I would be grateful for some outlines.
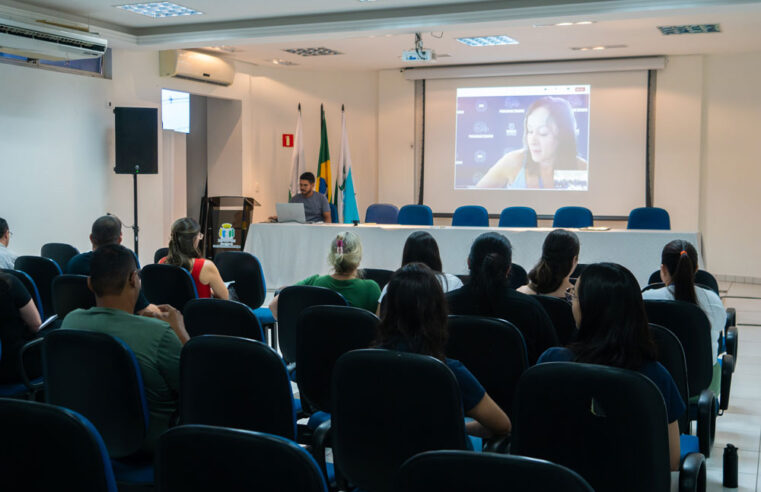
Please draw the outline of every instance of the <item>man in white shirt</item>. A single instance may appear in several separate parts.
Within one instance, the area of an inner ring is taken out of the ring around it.
[[[14,264],[18,255],[9,249],[8,246],[11,234],[7,221],[0,217],[0,268],[7,269],[14,269]]]

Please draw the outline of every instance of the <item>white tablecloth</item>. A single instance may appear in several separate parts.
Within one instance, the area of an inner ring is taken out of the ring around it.
[[[470,227],[377,225],[313,224],[281,224],[261,223],[252,225],[249,229],[244,250],[257,256],[262,264],[268,289],[272,289],[293,284],[313,274],[328,274],[330,270],[327,260],[330,242],[339,231],[351,230],[360,236],[363,247],[362,267],[394,270],[400,267],[403,245],[410,233],[417,230],[426,230],[435,238],[439,246],[444,271],[453,274],[468,274],[467,258],[472,241],[483,232],[496,231],[506,236],[513,245],[513,262],[521,265],[528,271],[539,259],[544,238],[552,228],[492,228]],[[659,268],[662,248],[669,240],[680,239],[690,241],[700,251],[700,233],[667,231],[610,229],[606,231],[577,230],[581,245],[579,263],[607,261],[623,264],[633,272],[642,287],[646,285],[650,274]]]

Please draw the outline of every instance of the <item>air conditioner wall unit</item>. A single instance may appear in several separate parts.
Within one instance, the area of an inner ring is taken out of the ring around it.
[[[235,75],[235,67],[231,61],[209,54],[183,50],[164,50],[159,52],[160,70],[160,76],[169,76],[188,79],[227,86],[233,83]]]
[[[70,29],[48,23],[46,24],[0,17],[0,52],[31,58],[58,61],[97,58],[105,54],[107,47],[107,40],[101,38],[94,34],[76,29]]]

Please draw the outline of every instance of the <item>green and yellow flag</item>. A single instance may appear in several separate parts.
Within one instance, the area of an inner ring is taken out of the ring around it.
[[[318,191],[326,196],[329,203],[332,203],[333,193],[331,184],[332,180],[331,165],[329,152],[327,130],[324,110],[321,104],[321,140],[319,154],[319,160],[317,176],[318,184]]]

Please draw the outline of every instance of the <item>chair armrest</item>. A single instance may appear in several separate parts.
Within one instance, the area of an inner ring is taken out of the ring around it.
[[[501,436],[488,439],[484,439],[483,452],[489,452],[503,454],[509,454],[510,445],[511,441],[511,434],[506,436]]]
[[[31,351],[40,351],[43,340],[42,338],[37,338],[23,345],[19,350],[18,370],[23,383],[30,391],[34,392],[40,389],[44,386],[44,382],[34,383],[29,379],[24,362],[25,356]]]
[[[327,446],[330,442],[331,438],[331,420],[326,420],[315,429],[312,435],[312,447],[311,452],[321,471],[325,480],[326,484],[330,485],[327,469],[325,452]]]
[[[706,488],[706,472],[705,457],[699,453],[690,453],[685,458],[680,466],[679,479],[679,492],[705,492]]]
[[[699,447],[701,454],[705,457],[709,456],[714,443],[716,415],[716,397],[712,391],[706,389],[701,392],[697,406],[697,435],[699,442]]]
[[[719,408],[722,413],[728,408],[730,397],[731,383],[735,365],[733,356],[729,354],[722,355],[721,368],[721,382],[719,402]]]
[[[736,326],[736,309],[732,307],[728,307],[730,308],[726,308],[726,323],[725,328],[728,328],[732,326]]]
[[[738,331],[736,326],[732,325],[725,329],[725,338],[726,352],[731,355],[736,363],[737,359],[738,343]]]

